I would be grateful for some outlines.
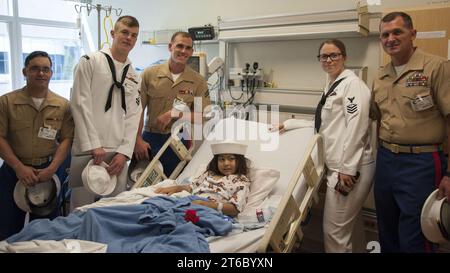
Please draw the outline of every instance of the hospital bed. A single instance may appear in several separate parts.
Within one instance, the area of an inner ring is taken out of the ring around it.
[[[213,128],[192,158],[189,153],[181,152],[185,156],[183,164],[189,163],[177,178],[178,182],[188,181],[205,169],[207,164],[213,156],[210,147],[211,143],[225,139],[233,139],[244,142],[248,145],[246,157],[251,160],[252,170],[273,170],[265,173],[279,173],[279,178],[272,180],[273,184],[261,186],[266,190],[263,202],[258,204],[262,206],[267,201],[276,207],[269,223],[249,231],[239,232],[220,237],[214,237],[209,240],[209,248],[211,252],[221,253],[228,252],[292,252],[296,242],[301,242],[303,237],[302,226],[314,202],[319,200],[317,192],[325,172],[324,159],[323,141],[320,135],[314,135],[312,124],[304,128],[289,131],[280,135],[276,132],[269,132],[269,125],[252,121],[230,118],[221,120],[216,123],[211,122],[207,125]],[[156,178],[161,175],[160,170],[153,170],[160,167],[155,163],[158,159],[156,155],[134,187],[139,190],[141,186],[159,182],[154,176],[151,182],[152,174],[156,174]],[[176,143],[180,141],[175,133],[168,139],[166,148],[183,149]],[[260,192],[259,181],[255,180],[251,182]],[[252,213],[253,207],[248,210],[245,207],[244,211]]]
[[[178,177],[177,182],[199,174],[199,167],[207,164],[213,156],[210,147],[211,143],[225,139],[235,139],[248,144],[247,155],[255,168],[269,168],[279,171],[280,176],[267,197],[276,200],[277,208],[269,224],[265,227],[212,240],[210,244],[210,252],[291,252],[296,242],[301,242],[303,237],[302,224],[307,216],[314,201],[319,201],[317,192],[325,172],[323,142],[321,135],[314,135],[313,124],[305,128],[288,131],[280,135],[278,132],[269,132],[269,125],[261,123],[232,118],[228,118],[217,122],[192,159],[184,152],[178,153],[181,160],[190,160],[187,166]],[[160,174],[160,170],[155,171],[154,168],[159,168],[154,163],[158,160],[157,155],[140,178],[134,187],[147,186],[158,182],[156,174]],[[168,140],[165,147],[173,147],[175,152],[178,146],[170,143],[176,143],[178,138],[175,133]]]

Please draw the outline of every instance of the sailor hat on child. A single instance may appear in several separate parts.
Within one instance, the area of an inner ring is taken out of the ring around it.
[[[246,155],[247,145],[242,143],[239,143],[233,140],[227,140],[217,143],[211,144],[212,153],[215,155],[222,154],[233,154]]]

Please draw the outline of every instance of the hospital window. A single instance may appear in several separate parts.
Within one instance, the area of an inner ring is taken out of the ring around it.
[[[0,20],[6,23],[0,22],[0,53],[5,52],[5,56],[0,55],[0,95],[14,89],[21,88],[26,82],[21,72],[26,56],[33,51],[38,50],[45,51],[50,55],[53,65],[53,76],[50,83],[51,90],[66,98],[70,98],[70,89],[72,85],[74,67],[83,53],[79,36],[79,30],[76,24],[77,13],[74,7],[80,1],[44,0],[0,0]],[[19,29],[18,33],[12,33],[8,37],[8,30]],[[13,11],[18,11],[15,15]]]
[[[0,96],[7,92],[12,90],[11,69],[11,64],[10,43],[9,34],[7,26],[7,23],[0,22]]]
[[[18,5],[19,17],[56,21],[63,22],[69,22],[71,23],[76,22],[77,14],[74,7],[75,2],[80,2],[78,1],[73,1],[51,0],[18,0]]]
[[[12,13],[12,0],[0,0],[0,15],[11,15]]]
[[[8,52],[0,52],[0,74],[6,74],[10,73],[7,71],[9,70],[8,67],[9,66],[8,61]]]

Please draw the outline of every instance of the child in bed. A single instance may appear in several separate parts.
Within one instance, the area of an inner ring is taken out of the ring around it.
[[[170,195],[177,192],[186,191],[198,196],[207,198],[209,201],[199,200],[192,201],[195,204],[206,206],[215,209],[224,214],[233,217],[237,216],[243,209],[245,205],[247,196],[249,193],[250,181],[247,176],[248,170],[247,160],[244,156],[248,145],[229,141],[212,144],[211,148],[214,155],[213,159],[208,164],[207,169],[203,174],[196,178],[188,185],[181,185],[159,188],[155,190],[155,193],[161,193]]]

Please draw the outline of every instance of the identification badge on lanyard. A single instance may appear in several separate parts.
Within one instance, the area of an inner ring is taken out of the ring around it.
[[[415,99],[411,101],[411,105],[414,111],[419,112],[419,111],[423,111],[430,108],[434,106],[433,99],[432,101],[432,96],[428,95],[429,96],[423,97],[419,96]]]
[[[44,127],[40,127],[39,130],[38,137],[41,138],[51,140],[55,140],[57,132],[58,131],[50,128],[52,127],[48,128]]]

